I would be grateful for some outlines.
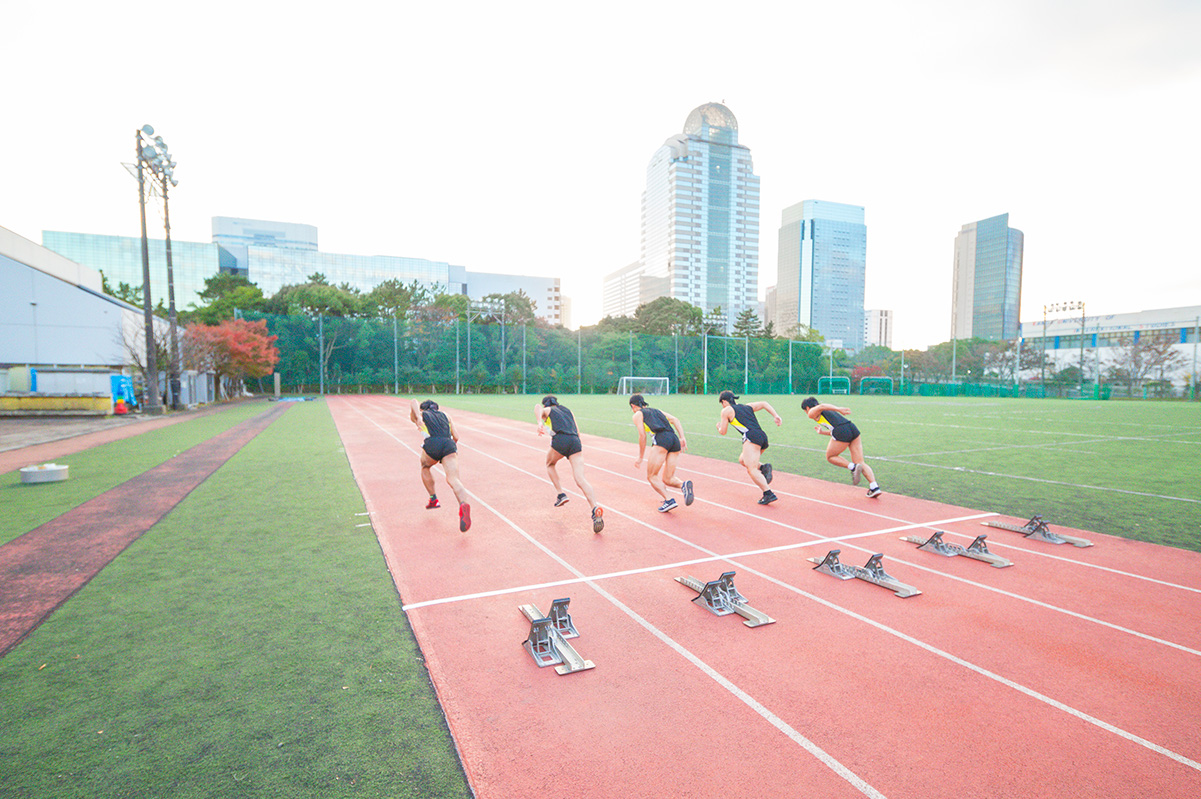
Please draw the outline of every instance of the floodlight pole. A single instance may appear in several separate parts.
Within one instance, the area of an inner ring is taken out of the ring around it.
[[[790,338],[788,341],[789,371],[789,393],[794,394],[795,392],[793,384],[793,370],[792,347],[793,342]]]
[[[577,329],[577,394],[582,394],[582,326]]]
[[[744,339],[744,394],[749,391],[749,334]]]
[[[1085,340],[1085,304],[1082,300],[1079,304],[1082,315],[1081,320],[1080,349],[1080,386],[1079,390],[1081,399],[1083,399],[1083,387],[1085,362],[1084,358]]]
[[[135,142],[141,233],[141,240],[143,275],[143,306],[146,353],[145,377],[146,389],[146,400],[144,410],[149,415],[161,415],[163,411],[158,394],[158,373],[157,354],[154,339],[154,329],[150,285],[149,249],[148,244],[145,201],[145,184],[143,164],[144,160],[142,140],[143,129],[138,129],[135,133]]]
[[[168,200],[168,174],[164,171],[161,175],[161,185],[163,196],[166,263],[168,287],[169,320],[171,339],[171,351],[169,363],[169,381],[171,396],[171,408],[178,411],[181,407],[180,395],[181,389],[177,327],[177,317],[173,277],[173,269]]]

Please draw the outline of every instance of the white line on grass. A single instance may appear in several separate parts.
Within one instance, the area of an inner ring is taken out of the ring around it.
[[[783,581],[737,562],[726,560],[731,564],[806,598],[878,629],[937,656],[1005,686],[1090,724],[1180,763],[1197,771],[1201,771],[1201,764],[1173,751],[1081,711],[1003,676],[958,657],[891,627],[821,598]],[[481,499],[481,503],[535,545],[578,577],[584,576],[577,570]],[[606,592],[597,584],[586,582],[592,589],[608,599],[666,643],[672,640],[664,634],[655,631],[654,627]],[[833,763],[844,769],[840,764],[779,719],[777,727],[782,730],[792,730],[797,737],[792,738],[828,765]],[[715,671],[709,675],[762,715],[769,711]],[[703,662],[676,644],[674,648],[700,668],[707,668]],[[504,460],[479,450],[475,451],[527,475],[534,476]],[[685,542],[712,557],[716,554],[694,543]],[[879,793],[863,782],[864,787],[873,792],[868,794],[876,797]],[[388,435],[393,435],[377,422],[370,420]],[[622,516],[641,524],[638,520],[618,512]],[[860,779],[851,772],[846,770],[856,780]],[[843,773],[836,768],[839,774],[850,781]],[[654,531],[653,525],[643,524]],[[491,434],[503,441],[509,440]],[[823,758],[816,752],[822,752]]]

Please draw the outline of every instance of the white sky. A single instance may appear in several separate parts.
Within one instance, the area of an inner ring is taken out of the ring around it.
[[[600,314],[602,276],[639,258],[640,197],[650,156],[698,104],[718,100],[733,110],[761,181],[760,297],[774,281],[781,209],[808,198],[865,205],[868,234],[866,305],[896,312],[894,347],[925,347],[949,338],[953,241],[961,225],[1004,212],[1026,236],[1022,320],[1039,319],[1045,303],[1083,299],[1090,315],[1201,304],[1201,1],[1113,0],[691,2],[413,2],[265,3],[252,0],[134,4],[91,2],[6,2],[0,25],[0,225],[40,243],[43,229],[138,236],[136,188],[120,162],[132,160],[134,129],[148,122],[165,138],[179,166],[171,203],[173,239],[210,242],[213,215],[315,224],[322,251],[422,257],[485,271],[562,277],[576,323],[593,324]]]

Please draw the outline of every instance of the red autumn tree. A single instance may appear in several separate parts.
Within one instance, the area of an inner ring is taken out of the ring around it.
[[[224,321],[217,325],[192,324],[187,326],[184,339],[185,349],[184,356],[187,367],[203,371],[211,371],[216,375],[218,385],[223,386],[226,380],[242,380],[270,375],[279,360],[279,352],[274,343],[278,337],[268,334],[265,319],[254,322],[238,319]]]

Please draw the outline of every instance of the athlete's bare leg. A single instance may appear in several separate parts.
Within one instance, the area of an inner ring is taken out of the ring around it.
[[[436,492],[434,478],[431,472],[431,468],[436,462],[431,459],[428,454],[422,451],[420,456],[421,472],[421,480],[427,492],[430,496],[434,496]]]
[[[568,457],[572,470],[573,477],[576,483],[583,492],[589,504],[593,509],[598,505],[593,490],[585,475],[585,463],[581,452],[578,452]]]
[[[457,454],[453,453],[447,455],[443,458],[442,463],[447,481],[460,505],[466,501],[466,493],[459,476],[459,469],[457,461]]]
[[[670,452],[666,454],[664,466],[662,473],[662,480],[665,485],[675,488],[683,488],[683,481],[675,477],[675,470],[680,452]]]
[[[852,462],[860,464],[863,473],[867,478],[870,484],[875,482],[874,473],[869,465],[867,465],[864,458],[861,437],[861,435],[850,442],[849,447]]]
[[[827,448],[826,455],[828,462],[837,467],[847,470],[851,463],[841,456],[841,453],[848,448],[847,442],[841,442],[831,437],[830,441]]]
[[[668,453],[662,447],[651,447],[647,457],[647,479],[653,489],[666,501],[668,497],[664,479],[661,478],[660,473],[664,466]]]
[[[562,488],[557,470],[557,463],[563,456],[552,448],[548,451],[546,463],[547,472],[557,495],[563,493]]]
[[[762,491],[766,492],[769,487],[759,467],[760,463],[761,448],[757,445],[748,440],[744,440],[742,452],[738,462],[745,467],[752,482]]]

